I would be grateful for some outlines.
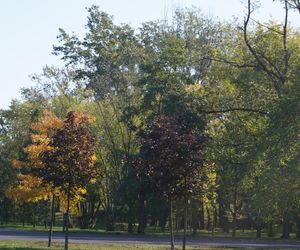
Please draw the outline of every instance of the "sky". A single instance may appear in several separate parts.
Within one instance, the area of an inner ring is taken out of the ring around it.
[[[12,99],[21,99],[20,90],[23,87],[29,87],[34,85],[29,76],[34,74],[38,74],[42,72],[42,68],[46,65],[62,66],[62,63],[57,56],[52,55],[52,45],[58,45],[57,37],[59,28],[62,28],[69,33],[73,32],[79,36],[83,36],[85,32],[85,25],[87,21],[87,12],[86,8],[96,4],[104,11],[113,16],[116,23],[127,23],[137,29],[142,22],[163,19],[167,16],[171,16],[175,9],[179,7],[184,8],[200,8],[203,14],[213,17],[217,17],[222,20],[231,20],[234,16],[242,19],[245,12],[245,0],[6,0],[2,0],[0,7],[0,109],[8,108]],[[266,21],[271,18],[280,21],[283,19],[283,13],[282,6],[273,2],[273,0],[261,0],[261,9],[255,13],[255,18]],[[293,15],[291,19],[291,23],[299,23],[300,16]]]

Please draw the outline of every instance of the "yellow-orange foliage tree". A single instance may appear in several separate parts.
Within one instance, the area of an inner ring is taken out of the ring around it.
[[[31,143],[24,150],[27,155],[27,158],[25,162],[14,160],[13,165],[17,173],[17,182],[7,188],[6,195],[22,203],[37,202],[41,200],[47,200],[52,199],[51,206],[51,213],[50,228],[48,246],[52,245],[51,244],[53,219],[54,215],[54,207],[55,197],[59,198],[61,207],[64,213],[68,212],[70,207],[70,209],[74,215],[78,213],[77,203],[84,200],[82,196],[86,191],[84,187],[78,186],[74,186],[72,190],[72,196],[70,200],[63,187],[55,185],[54,181],[43,175],[40,174],[45,172],[45,168],[47,168],[47,162],[45,162],[45,155],[49,155],[57,149],[51,144],[53,141],[53,136],[64,127],[64,120],[60,119],[48,110],[44,110],[43,115],[38,122],[32,124],[30,128],[34,131],[31,136]],[[82,115],[76,113],[78,119],[91,122],[94,118],[91,116]],[[46,172],[51,173],[50,169],[47,169]]]
[[[67,198],[66,214],[65,249],[68,249],[68,237],[69,215],[70,201],[75,197],[78,190],[83,190],[88,182],[92,182],[98,175],[98,173],[94,167],[95,156],[94,151],[95,141],[93,136],[88,128],[89,124],[95,121],[95,117],[82,114],[71,111],[67,115],[61,128],[57,129],[53,135],[49,137],[50,141],[47,144],[48,149],[39,158],[42,163],[42,167],[36,167],[33,172],[47,183],[52,183],[54,187],[58,188]]]

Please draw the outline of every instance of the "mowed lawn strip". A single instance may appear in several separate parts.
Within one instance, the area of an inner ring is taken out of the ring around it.
[[[168,250],[171,248],[167,245],[151,245],[147,244],[143,245],[135,245],[129,244],[131,245],[109,244],[78,244],[70,243],[69,248],[70,250],[74,249],[75,250]],[[35,242],[13,241],[0,241],[0,249],[3,250],[44,250],[48,249],[53,250],[62,250],[64,246],[62,243],[54,243],[50,249],[45,242]],[[187,250],[211,250],[215,249],[222,250],[238,250],[238,248],[203,248],[187,247]],[[181,249],[181,246],[178,245],[176,249]]]

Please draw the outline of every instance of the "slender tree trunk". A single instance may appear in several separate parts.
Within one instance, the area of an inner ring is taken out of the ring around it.
[[[300,219],[298,215],[296,218],[296,238],[299,239],[300,239]]]
[[[214,205],[214,211],[213,209],[214,213],[213,225],[213,229],[217,228],[218,222],[218,212],[216,207]]]
[[[200,219],[199,217],[200,223],[200,228],[198,229],[205,229],[205,219],[204,206],[203,201],[201,198],[200,209],[199,215]]]
[[[185,195],[184,200],[184,228],[183,241],[182,250],[185,250],[186,248],[186,238],[187,222],[187,195]]]
[[[115,224],[114,213],[113,208],[111,203],[108,203],[108,206],[106,212],[106,230],[109,231],[114,231],[115,229]]]
[[[69,220],[69,211],[70,203],[71,189],[71,185],[69,182],[68,186],[67,203],[66,219],[65,234],[65,243],[64,250],[68,250],[68,238],[69,234],[68,236]]]
[[[284,214],[282,226],[282,234],[281,238],[286,239],[288,239],[290,236],[290,230],[289,219],[287,213],[285,212]]]
[[[261,233],[262,227],[260,223],[258,226],[257,224],[256,233],[256,238],[259,239],[261,238]]]
[[[24,229],[25,225],[25,211],[24,204],[22,204],[22,226]]]
[[[165,231],[165,227],[166,225],[167,219],[169,215],[170,208],[169,207],[165,207],[163,213],[162,212],[159,218],[159,225],[161,232],[164,232]]]
[[[171,244],[171,250],[174,250],[175,249],[174,244],[174,238],[173,223],[173,201],[171,197],[170,199],[170,220],[169,225],[170,223],[170,228]]]
[[[128,227],[127,229],[128,233],[131,233],[129,234],[133,233],[133,221],[132,216],[133,218],[132,211],[132,205],[129,206],[128,217]]]
[[[236,212],[235,210],[233,214],[232,227],[232,237],[235,237],[236,235]]]
[[[35,208],[35,204],[33,207],[33,210],[32,223],[34,229],[36,226],[36,221]]]
[[[134,233],[133,232],[133,224],[131,218],[130,221],[128,223],[127,232],[130,234]]]
[[[195,208],[195,203],[196,202],[192,201],[193,206],[192,211],[192,222],[191,220],[192,232],[194,236],[197,232],[198,226],[198,212]]]
[[[274,226],[273,220],[272,222],[271,220],[268,224],[268,234],[267,232],[268,237],[274,237],[275,235],[273,226]]]
[[[54,208],[55,196],[54,194],[52,195],[51,210],[50,226],[49,232],[48,245],[49,248],[51,245],[53,231],[53,227],[54,213]]]
[[[207,206],[206,208],[207,218],[207,222],[206,229],[207,231],[211,231],[212,226],[211,215],[210,210]]]
[[[144,191],[142,191],[140,192],[139,205],[139,219],[138,232],[139,234],[143,234],[145,233],[146,223],[146,214],[145,207],[145,195]]]
[[[235,170],[234,187],[234,196],[233,213],[232,230],[232,237],[235,237],[236,235],[236,228],[237,212],[237,189],[238,181],[237,170],[237,166],[235,166],[234,170]]]

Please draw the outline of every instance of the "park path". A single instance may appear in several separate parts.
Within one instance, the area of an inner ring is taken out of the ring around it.
[[[187,245],[198,247],[206,247],[217,248],[224,247],[248,249],[263,249],[300,249],[300,242],[279,240],[272,241],[268,240],[244,239],[221,238],[201,237],[190,237],[187,241]],[[169,245],[169,238],[164,236],[142,235],[128,235],[108,234],[86,233],[74,233],[70,232],[70,242],[77,243],[112,244],[110,243],[119,244],[164,244]],[[0,240],[25,241],[47,241],[48,237],[47,232],[41,232],[23,231],[11,229],[2,229],[0,231]],[[53,233],[53,242],[64,242],[64,233]],[[175,241],[179,246],[181,243],[181,239],[177,238]]]

